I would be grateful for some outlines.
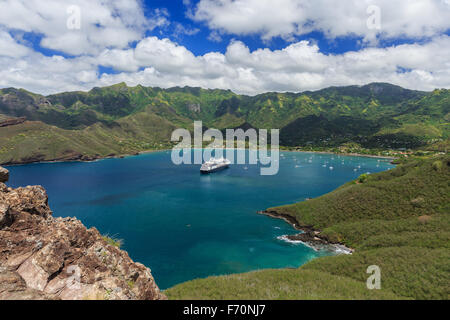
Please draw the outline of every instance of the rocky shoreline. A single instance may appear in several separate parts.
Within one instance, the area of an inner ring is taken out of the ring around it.
[[[277,219],[281,219],[292,225],[295,229],[303,232],[295,235],[287,235],[282,237],[289,242],[297,243],[296,242],[305,244],[306,245],[317,251],[324,250],[329,250],[337,253],[352,254],[354,251],[354,249],[346,247],[344,244],[331,241],[328,237],[322,235],[320,230],[316,230],[311,226],[301,225],[295,218],[291,216],[286,214],[282,214],[272,210],[268,211],[259,211],[258,214],[265,215]]]
[[[157,286],[149,269],[143,265],[132,261],[126,252],[113,245],[94,228],[88,229],[76,218],[54,218],[48,204],[48,198],[45,190],[40,186],[30,186],[14,189],[7,187],[4,183],[8,181],[9,175],[7,170],[0,167],[0,300],[35,300],[46,299],[79,300],[160,300],[166,299]]]

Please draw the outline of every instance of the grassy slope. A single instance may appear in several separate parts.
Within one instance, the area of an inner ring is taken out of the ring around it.
[[[362,183],[351,182],[326,195],[306,202],[270,209],[272,211],[293,216],[301,225],[314,227],[321,230],[321,234],[333,240],[338,240],[356,249],[354,255],[327,257],[316,259],[298,269],[284,270],[265,270],[246,274],[215,277],[187,282],[167,290],[166,294],[172,299],[373,299],[409,298],[420,299],[448,299],[450,292],[450,155],[435,158],[410,160],[390,171],[372,175]],[[382,290],[366,290],[365,283],[367,277],[366,270],[369,265],[379,265],[382,273]]]
[[[166,139],[176,127],[169,121],[154,114],[143,111],[118,120],[110,125],[98,123],[81,130],[66,130],[37,121],[28,121],[22,124],[0,128],[0,163],[17,163],[31,157],[44,161],[63,158],[75,152],[88,156],[102,156],[128,154],[146,150],[159,149],[169,146]]]

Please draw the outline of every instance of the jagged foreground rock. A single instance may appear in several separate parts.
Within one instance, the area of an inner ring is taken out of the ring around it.
[[[3,183],[8,181],[9,177],[9,171],[2,167],[0,167],[0,183]]]
[[[39,186],[29,186],[24,188],[12,189],[5,185],[8,175],[7,171],[0,167],[0,227],[0,300],[13,299],[165,299],[156,284],[149,269],[143,265],[132,261],[127,253],[107,243],[95,228],[87,229],[79,220],[72,218],[54,218],[48,204],[48,198],[45,190]]]

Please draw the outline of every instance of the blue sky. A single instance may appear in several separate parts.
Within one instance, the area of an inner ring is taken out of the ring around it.
[[[234,39],[242,41],[253,51],[260,48],[281,49],[290,43],[280,37],[276,37],[268,41],[262,41],[258,34],[247,36],[233,35],[227,34],[222,36],[222,42],[214,41],[207,39],[211,31],[205,23],[192,21],[187,15],[188,7],[184,5],[182,1],[146,0],[144,4],[146,8],[146,16],[151,17],[153,9],[164,8],[169,12],[172,23],[179,23],[190,29],[199,29],[199,32],[193,35],[178,35],[173,24],[169,27],[152,31],[150,34],[157,36],[162,35],[185,46],[196,55],[201,55],[213,51],[218,51],[224,53],[230,41]],[[306,35],[298,36],[296,40],[308,40],[312,39],[317,42],[322,52],[329,53],[341,53],[353,50],[357,50],[360,46],[357,42],[361,40],[361,37],[344,37],[337,39],[327,40],[321,32],[313,32]],[[199,1],[192,1],[194,7]]]
[[[152,10],[159,8],[166,8],[172,21],[183,25],[190,29],[199,29],[199,32],[190,36],[176,34],[174,25],[168,28],[156,30],[150,33],[157,36],[163,35],[185,46],[196,55],[201,55],[213,51],[225,52],[228,45],[233,39],[243,41],[252,51],[260,48],[281,49],[293,41],[287,41],[279,36],[274,38],[269,41],[263,41],[258,34],[247,36],[228,34],[222,35],[222,41],[218,42],[207,39],[211,31],[205,23],[192,21],[187,15],[187,11],[189,7],[185,6],[182,1],[146,0],[144,4],[146,8],[146,15],[151,16]],[[363,38],[359,36],[346,36],[333,39],[327,39],[322,32],[318,32],[314,31],[305,35],[298,36],[294,39],[298,41],[303,40],[311,40],[317,42],[322,52],[336,54],[360,49],[362,46],[361,42]],[[380,43],[380,46],[386,46],[394,44],[407,43],[415,40],[397,38],[385,43]],[[190,7],[194,7],[199,1],[191,0],[192,4]]]
[[[198,4],[199,0],[191,0],[189,5],[185,5],[182,0],[177,1],[157,0],[145,0],[144,4],[146,16],[151,17],[153,10],[162,8],[167,9],[172,25],[168,28],[159,29],[150,33],[157,36],[164,36],[185,46],[196,55],[201,55],[213,51],[218,51],[224,53],[230,41],[235,40],[243,41],[249,47],[251,51],[262,48],[268,48],[272,50],[281,49],[293,42],[292,40],[288,41],[279,36],[273,38],[268,41],[263,41],[258,34],[247,36],[227,34],[221,36],[222,40],[220,42],[209,40],[208,37],[211,31],[205,23],[193,21],[188,15],[188,12]],[[328,54],[339,54],[351,51],[356,51],[367,46],[363,41],[364,37],[355,35],[346,35],[330,39],[325,36],[323,32],[317,31],[313,31],[306,34],[295,37],[295,41],[307,40],[316,42],[320,48],[321,52]],[[431,39],[426,36],[406,37],[402,35],[396,37],[385,39],[381,38],[376,47],[387,47],[402,44],[409,44],[429,41]],[[198,33],[191,35],[178,35],[173,23],[179,23],[189,29],[199,29]],[[441,33],[450,35],[450,30],[446,30]]]
[[[142,2],[144,14],[147,19],[153,19],[155,10],[167,11],[167,19],[170,20],[170,24],[146,32],[146,36],[166,37],[179,44],[184,46],[196,55],[203,55],[209,52],[214,51],[225,53],[229,43],[234,40],[238,40],[243,42],[253,51],[262,48],[268,48],[272,50],[282,49],[294,41],[288,41],[279,36],[273,38],[267,41],[263,41],[259,35],[255,34],[246,36],[230,34],[225,34],[221,35],[221,41],[213,41],[208,38],[211,32],[208,26],[202,22],[197,22],[188,17],[189,8],[195,7],[198,1],[191,0],[191,6],[186,6],[182,0],[146,0]],[[322,32],[313,31],[307,34],[295,37],[296,41],[306,40],[316,42],[323,53],[337,54],[357,50],[364,46],[360,42],[364,39],[359,36],[346,36],[333,39],[327,39]],[[62,51],[53,50],[40,46],[42,35],[31,32],[25,34],[25,39],[29,40],[35,50],[49,56],[56,54],[66,57],[74,57]],[[380,43],[380,46],[386,46],[394,44],[413,42],[413,40],[407,39],[394,39],[386,43]],[[177,32],[177,25],[181,25],[188,30],[193,30],[193,34],[185,34]],[[109,72],[114,72],[109,68],[103,68]],[[136,42],[130,44],[131,47],[135,47]]]
[[[392,83],[415,89],[428,90],[450,86],[450,0],[339,0],[169,0],[0,0],[0,87],[21,87],[40,93],[50,93],[69,90],[87,90],[95,86],[109,85],[123,81],[130,85],[140,84],[165,87],[185,85],[227,89],[246,94],[255,94],[267,91],[293,91],[314,90],[333,85],[363,84],[376,81]]]

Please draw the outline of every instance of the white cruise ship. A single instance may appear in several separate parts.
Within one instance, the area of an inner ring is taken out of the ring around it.
[[[216,158],[211,158],[210,160],[205,162],[201,167],[200,172],[206,174],[215,172],[228,168],[231,163],[228,159],[222,158],[214,159]]]

